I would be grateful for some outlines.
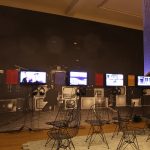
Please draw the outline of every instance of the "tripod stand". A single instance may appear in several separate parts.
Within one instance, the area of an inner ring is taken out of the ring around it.
[[[25,101],[24,99],[23,116],[24,114],[23,119],[23,124],[20,128],[19,131],[21,131],[25,129],[29,130],[30,131],[34,130],[32,128],[33,111],[34,111],[33,103],[32,92],[31,94],[32,90],[33,89],[29,86],[26,86],[24,88],[23,86],[24,96]],[[29,114],[30,120],[30,126],[26,126],[27,121],[28,117],[28,113]],[[29,104],[29,103],[31,99],[31,108]]]

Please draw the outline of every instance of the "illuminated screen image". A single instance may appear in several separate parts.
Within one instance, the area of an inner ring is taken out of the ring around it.
[[[20,84],[46,84],[46,72],[32,71],[21,71],[20,74],[20,78],[19,81],[20,79]]]
[[[137,79],[137,85],[140,86],[150,86],[150,77],[146,76],[138,76]]]
[[[87,72],[79,72],[71,71],[69,77],[69,84],[72,85],[87,85]]]
[[[123,86],[124,84],[124,78],[123,74],[106,74],[106,86]]]

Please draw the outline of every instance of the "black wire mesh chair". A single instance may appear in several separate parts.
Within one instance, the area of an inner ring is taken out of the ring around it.
[[[121,108],[122,110],[121,106],[119,110],[119,107],[118,109],[114,109],[113,113],[114,112],[115,112],[117,116],[116,116],[111,119],[115,120],[112,122],[116,125],[112,136],[112,140],[115,136],[115,135],[119,135],[117,134],[122,131],[122,123],[126,123],[126,124],[132,121],[134,110],[134,102],[132,105],[127,107],[127,105],[125,111],[128,113],[123,115],[121,113]]]
[[[71,149],[71,145],[75,150],[75,147],[72,141],[72,138],[76,136],[79,130],[80,124],[80,109],[78,108],[72,108],[74,109],[70,109],[66,110],[65,117],[66,118],[65,123],[62,124],[57,121],[55,125],[53,122],[53,127],[47,132],[48,138],[47,143],[46,141],[46,145],[52,140],[54,141],[52,145],[52,150],[55,146],[56,150],[57,150],[61,149],[59,148],[68,149],[66,148]],[[62,120],[63,122],[65,121],[63,120]],[[61,120],[60,121],[61,123]]]
[[[147,137],[146,141],[147,143],[150,139],[150,131],[149,132],[149,133]],[[147,128],[150,130],[150,125],[149,121],[147,124]]]
[[[139,147],[136,135],[136,129],[128,124],[127,122],[123,122],[119,125],[121,126],[121,130],[123,133],[120,140],[116,150],[119,150],[123,149],[123,150],[129,146],[130,144],[131,148],[138,150],[139,150]]]
[[[67,122],[67,118],[65,118],[67,114],[66,115],[67,111],[65,110],[64,109],[63,103],[62,105],[60,105],[55,117],[56,118],[52,121],[46,122],[47,125],[50,125],[50,129],[48,130],[54,130],[58,128],[66,126]],[[45,147],[52,139],[52,137],[48,136],[47,141],[46,140]]]
[[[88,112],[87,118],[88,119],[84,121],[90,125],[90,128],[87,136],[85,142],[89,141],[88,145],[88,149],[89,149],[97,134],[98,135],[99,135],[102,141],[103,142],[105,143],[108,149],[109,149],[109,146],[104,133],[103,127],[104,125],[109,123],[109,111],[108,113],[109,109],[106,107],[102,107],[97,104],[94,105],[93,104]]]

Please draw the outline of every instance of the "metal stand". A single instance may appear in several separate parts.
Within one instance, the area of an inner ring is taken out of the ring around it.
[[[33,103],[33,99],[32,98],[31,111],[29,105],[29,100],[31,97],[31,90],[32,92],[31,87],[27,87],[26,85],[25,89],[26,87],[25,92],[25,96],[24,111],[24,117],[23,124],[20,128],[19,131],[21,131],[25,129],[29,130],[30,131],[34,130],[32,128],[33,111],[34,111]],[[30,121],[31,126],[30,127],[26,126],[27,119],[28,115],[28,111],[30,114],[31,112]]]

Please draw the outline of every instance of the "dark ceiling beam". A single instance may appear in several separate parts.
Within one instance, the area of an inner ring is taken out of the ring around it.
[[[97,6],[97,8],[104,6],[103,5],[109,1],[110,0],[102,0]]]
[[[67,13],[67,15],[71,13],[73,9],[77,4],[79,1],[80,0],[72,0],[69,6],[66,8],[65,13],[66,15]]]

